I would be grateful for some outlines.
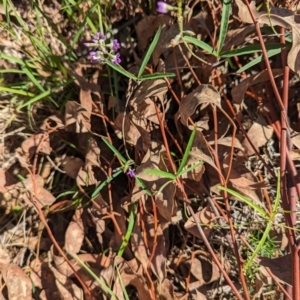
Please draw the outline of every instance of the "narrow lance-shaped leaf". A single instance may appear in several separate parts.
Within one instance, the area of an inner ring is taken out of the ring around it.
[[[105,62],[106,64],[118,72],[122,74],[126,77],[130,79],[132,79],[136,81],[139,79],[135,76],[135,75],[131,73],[126,71],[125,69],[118,65],[112,63],[110,60],[106,59]]]
[[[231,0],[225,0],[223,1],[222,14],[221,23],[219,36],[218,49],[217,51],[218,55],[219,55],[223,47],[224,43],[227,33],[228,26],[230,13],[231,11]]]
[[[125,164],[126,164],[127,161],[126,160],[122,155],[114,146],[110,144],[106,138],[102,137],[101,138],[103,141],[110,149],[116,156],[120,158],[124,165]]]
[[[194,44],[196,46],[206,51],[215,56],[217,56],[217,52],[209,45],[208,44],[193,37],[188,36],[184,36],[183,39],[185,42]]]
[[[146,169],[144,173],[150,175],[156,175],[174,180],[176,179],[176,176],[172,174],[161,170],[153,169],[148,169],[147,171]]]
[[[159,27],[150,45],[142,62],[141,66],[139,70],[138,75],[137,77],[140,78],[143,73],[146,66],[153,52],[155,47],[156,47],[158,41],[161,33],[161,27]]]
[[[196,132],[197,128],[195,125],[194,128],[189,139],[184,155],[179,167],[178,172],[177,170],[177,175],[179,175],[183,169],[186,164],[188,157],[190,153],[191,147],[192,147]]]
[[[142,75],[139,79],[139,81],[143,81],[151,79],[159,79],[167,77],[173,77],[176,75],[173,73],[156,73],[152,74],[148,74]]]

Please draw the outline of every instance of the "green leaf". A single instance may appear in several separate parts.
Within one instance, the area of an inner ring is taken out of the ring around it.
[[[193,37],[187,36],[183,36],[183,40],[188,43],[194,44],[196,46],[206,51],[215,56],[217,56],[217,52],[209,45],[208,44]]]
[[[67,253],[70,254],[91,276],[93,278],[97,281],[103,291],[111,296],[112,298],[117,300],[118,298],[116,295],[107,285],[104,280],[103,280],[91,270],[89,266],[88,266],[74,253]]]
[[[157,73],[153,74],[149,74],[143,75],[138,79],[141,81],[143,81],[151,79],[158,79],[168,77],[173,77],[176,75],[173,73]]]
[[[178,175],[178,176],[182,176],[183,174],[188,173],[188,172],[193,170],[199,166],[203,164],[203,161],[201,161],[197,163],[188,168],[181,171]]]
[[[176,176],[172,174],[161,170],[153,169],[149,169],[144,171],[144,174],[151,175],[155,175],[160,176],[166,178],[170,178],[168,179],[175,180],[176,178]]]
[[[129,241],[134,227],[135,219],[137,211],[137,203],[134,203],[131,208],[129,218],[128,227],[123,241],[118,252],[118,256],[122,257],[122,256]]]
[[[50,95],[53,91],[49,90],[46,91],[34,97],[28,101],[25,102],[25,103],[18,105],[16,109],[17,111],[34,103]],[[52,101],[54,104],[55,105],[58,107],[58,104]]]
[[[278,170],[277,179],[277,185],[275,202],[273,207],[271,216],[266,219],[268,219],[268,223],[263,235],[258,245],[252,254],[246,265],[244,269],[246,270],[252,263],[252,262],[263,246],[268,236],[272,226],[272,222],[277,212],[280,202],[280,170]]]
[[[125,286],[121,275],[119,269],[117,265],[116,267],[118,278],[119,279],[123,294],[125,298],[125,300],[130,300],[130,298],[129,297]]]
[[[103,141],[110,149],[116,156],[120,158],[123,163],[126,164],[127,161],[117,149],[112,145],[111,145],[107,139],[103,137],[100,138],[103,140]]]
[[[261,208],[261,207],[254,203],[253,202],[253,201],[240,194],[237,192],[227,188],[221,186],[217,186],[218,189],[225,191],[230,194],[236,197],[240,200],[244,202],[249,206],[251,207],[256,211],[263,217],[267,220],[271,217]]]
[[[257,64],[264,60],[264,59],[263,55],[260,55],[260,56],[254,59],[245,65],[237,71],[237,74],[241,73],[252,67]],[[275,50],[271,50],[267,51],[267,54],[268,58],[269,58],[278,54],[281,52],[281,49],[273,49]]]
[[[126,77],[130,79],[134,79],[133,80],[137,81],[138,79],[135,75],[127,71],[119,65],[113,64],[110,60],[106,59],[105,59],[105,63],[113,69],[122,74]]]
[[[229,18],[231,10],[231,0],[225,0],[223,1],[222,14],[221,23],[219,36],[218,43],[218,49],[217,51],[218,55],[219,55],[223,47],[227,32],[229,22]]]
[[[26,96],[30,97],[34,97],[35,95],[29,92],[17,89],[10,88],[2,86],[0,86],[0,92],[6,92],[14,94]]]
[[[120,169],[110,177],[105,180],[105,181],[101,183],[99,187],[94,191],[91,197],[92,200],[94,200],[98,195],[101,190],[116,177],[120,174],[124,172],[122,171],[124,170]]]
[[[180,164],[179,168],[177,172],[177,175],[179,175],[183,169],[186,164],[188,157],[190,153],[191,148],[193,143],[197,128],[196,125],[195,125],[188,142],[183,158]]]
[[[149,61],[152,54],[156,46],[160,36],[161,32],[161,26],[160,26],[157,31],[149,47],[143,60],[137,76],[138,78],[139,79],[143,73],[148,62]]]
[[[250,45],[244,47],[231,50],[222,52],[220,55],[222,58],[226,58],[236,56],[243,55],[254,54],[252,53],[262,52],[262,50],[261,45]],[[286,47],[286,45],[278,43],[270,43],[265,45],[266,49],[269,50],[282,49],[280,48]]]

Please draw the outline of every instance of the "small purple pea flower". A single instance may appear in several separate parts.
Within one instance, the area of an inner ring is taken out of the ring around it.
[[[114,39],[112,43],[112,49],[113,51],[117,51],[120,47],[120,45],[117,39]]]
[[[117,53],[115,56],[115,57],[112,58],[111,61],[113,64],[117,64],[121,63],[120,54],[121,53]]]
[[[134,178],[135,176],[135,169],[128,169],[130,170],[126,173],[129,177]]]
[[[164,14],[168,13],[170,11],[177,10],[177,7],[174,7],[162,1],[158,1],[157,4],[157,12]]]
[[[116,64],[120,64],[121,62],[120,54],[115,52],[120,48],[120,45],[117,39],[115,39],[110,43],[106,43],[106,37],[103,33],[99,32],[97,32],[92,39],[91,42],[87,42],[83,45],[93,50],[89,52],[91,59],[92,62],[99,62],[102,64],[104,64],[106,60],[110,60],[112,63]]]

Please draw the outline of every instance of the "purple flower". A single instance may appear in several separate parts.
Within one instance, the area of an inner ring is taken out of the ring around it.
[[[157,3],[157,10],[158,12],[163,14],[168,13],[168,11],[172,10],[175,8],[172,6],[167,4],[167,3],[160,1],[158,2]]]
[[[113,51],[117,51],[120,47],[120,45],[117,39],[114,39],[112,43],[112,49]]]
[[[134,178],[135,176],[135,169],[128,169],[130,170],[126,173],[129,177]]]
[[[105,36],[100,32],[98,32],[95,34],[95,38],[99,40],[99,39],[102,40],[106,40],[106,36]]]
[[[99,32],[97,32],[93,37],[91,41],[92,42],[85,42],[83,45],[91,49],[90,53],[91,61],[94,62],[99,62],[103,64],[108,60],[115,64],[119,64],[121,61],[120,54],[115,52],[120,48],[120,45],[117,39],[115,39],[111,42],[106,42],[106,37],[103,33]]]
[[[120,54],[121,53],[117,53],[111,60],[111,61],[113,64],[117,64],[121,63]]]

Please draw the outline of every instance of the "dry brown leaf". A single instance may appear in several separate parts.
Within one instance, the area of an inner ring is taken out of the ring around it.
[[[205,158],[204,153],[201,153],[201,150],[197,149],[196,147],[192,147],[191,151],[190,151],[185,167],[182,169],[184,170],[197,164],[204,161],[203,158]],[[188,178],[197,182],[199,182],[200,181],[205,170],[204,164],[203,163],[198,166],[194,168],[190,171],[186,173],[184,173],[181,177],[184,179]]]
[[[93,78],[92,78],[92,82],[88,82],[84,76],[83,74],[83,70],[88,67],[92,67],[94,68],[101,69],[101,65],[97,65],[97,67],[95,64],[85,65],[87,64],[76,63],[77,67],[76,67],[75,71],[74,71],[70,69],[66,68],[70,74],[72,76],[75,78],[75,82],[80,88],[84,90],[89,91],[96,93],[99,93],[100,91],[100,85],[97,83],[93,82]],[[94,78],[98,78],[97,74],[93,76]]]
[[[233,88],[231,92],[235,106],[237,109],[237,111],[240,111],[240,106],[244,100],[244,96],[248,88],[257,84],[267,81],[269,81],[269,77],[268,72],[267,70],[263,70],[257,74],[249,76],[236,86],[234,87]],[[273,69],[272,72],[274,78],[276,78],[282,75],[284,70],[280,69]]]
[[[19,182],[9,173],[10,172],[3,170],[1,167],[0,170],[0,193],[5,193],[9,190],[6,188],[13,185]]]
[[[136,172],[136,176],[142,180],[149,191],[150,191],[155,195],[156,205],[161,216],[162,216],[167,220],[171,222],[172,220],[172,216],[175,215],[174,208],[174,199],[176,188],[173,182],[169,179],[159,175],[149,174],[144,173],[147,170],[162,170],[168,172],[166,162],[163,158],[164,154],[163,152],[158,155],[152,155],[148,160],[137,167]],[[138,199],[137,196],[141,190],[140,186],[137,182],[133,191],[132,201],[136,201]],[[160,192],[160,190],[164,185],[164,187]]]
[[[130,260],[132,261],[125,262],[122,258],[118,257],[115,262],[115,265],[118,266],[123,285],[120,281],[119,275],[116,279],[114,286],[113,291],[119,299],[124,299],[124,293],[123,284],[126,288],[126,286],[130,285],[134,286],[138,294],[138,299],[149,300],[153,299],[150,294],[145,278],[142,273],[142,268],[140,268],[138,263],[137,263],[136,259]]]
[[[61,119],[54,115],[45,119],[40,127],[40,129],[45,131],[57,129],[63,129],[65,126],[62,121]]]
[[[162,26],[168,24],[172,20],[170,16],[166,15],[161,15],[157,16],[144,16],[141,21],[137,23],[136,30],[138,45],[138,49],[143,52],[148,45],[149,41],[149,39],[153,37],[156,30],[160,26]]]
[[[158,288],[158,292],[159,296],[165,300],[176,300],[179,299],[175,296],[174,291],[174,287],[172,283],[169,279],[165,278],[159,286]]]
[[[146,229],[145,231],[147,235],[148,247],[150,252],[152,253],[151,268],[153,272],[158,279],[160,284],[166,276],[166,243],[162,228],[159,224],[155,232],[154,225],[153,215],[144,215],[144,222]],[[155,240],[154,240],[156,236],[156,244],[154,244]],[[153,247],[155,247],[155,251],[153,253]]]
[[[27,178],[21,182],[12,185],[7,187],[7,192],[13,192],[17,189],[21,193],[23,198],[30,207],[34,204],[32,202],[37,200],[42,206],[49,206],[53,204],[55,202],[56,198],[47,190],[42,186],[44,186],[44,182],[43,178],[39,175],[35,175],[34,179],[36,183],[33,183],[32,178],[32,177]],[[21,198],[20,194],[19,197]]]
[[[268,183],[263,181],[261,182],[257,182],[254,176],[245,166],[244,162],[246,158],[241,158],[238,160],[234,161],[231,171],[230,175],[229,180],[232,185],[232,187],[238,191],[243,195],[253,200],[253,202],[257,204],[262,207],[264,207],[263,197],[260,189],[268,187]],[[223,161],[223,167],[225,172],[227,172],[229,163],[230,155],[227,155]],[[240,199],[235,198],[238,200]]]
[[[135,92],[132,97],[130,101],[130,103],[134,108],[137,105],[141,104],[146,99],[151,97],[156,96],[162,101],[168,89],[166,81],[162,79],[150,79],[152,80],[147,80],[142,82],[139,86],[139,87]]]
[[[57,289],[55,282],[55,278],[52,272],[49,268],[48,263],[35,260],[31,262],[31,266],[27,268],[27,272],[34,286],[40,291],[39,295],[39,299],[43,300],[54,299],[60,299],[58,290]]]
[[[255,26],[253,25],[248,25],[248,26],[241,28],[234,29],[232,30],[228,30],[225,40],[224,47],[223,45],[222,51],[231,50],[233,46],[236,46],[245,43],[245,40],[248,35],[255,30]]]
[[[167,50],[172,48],[173,47],[171,43],[172,40],[176,38],[176,37],[179,33],[179,29],[177,24],[173,24],[168,28],[166,27],[162,29],[162,31],[159,40],[155,49],[154,49],[152,57],[153,57],[153,64],[156,66],[158,64],[160,55],[166,51]],[[184,26],[183,30],[187,30],[191,31],[191,27],[185,25]]]
[[[85,234],[84,226],[82,218],[83,216],[83,210],[82,208],[80,209],[76,209],[71,222],[70,222],[65,234],[65,248],[68,253],[77,253],[80,251]]]
[[[197,130],[195,134],[194,140],[192,146],[190,153],[192,153],[193,158],[193,161],[198,162],[202,161],[208,164],[214,168],[215,170],[219,170],[218,169],[215,164],[211,154],[206,144],[205,138],[200,130]]]
[[[298,149],[300,149],[300,133],[290,128],[290,134],[291,140],[294,146]]]
[[[142,265],[146,270],[147,268],[147,267],[149,260],[147,253],[147,250],[143,240],[142,235],[141,229],[138,223],[139,222],[135,222],[134,228],[130,240],[131,248],[133,252],[135,257]]]
[[[70,277],[68,277],[62,274],[58,271],[49,262],[49,267],[53,274],[55,278],[55,283],[59,292],[61,299],[73,300],[74,299],[79,300],[83,300],[84,298],[82,289],[77,286]]]
[[[199,109],[201,111],[205,109],[209,104],[213,104],[220,107],[221,100],[220,95],[214,87],[210,85],[199,85],[198,87],[185,97],[182,100],[179,107],[179,114],[183,125],[187,126],[188,122],[188,118],[192,116],[196,110],[197,107],[200,106]]]
[[[206,237],[208,237],[211,231],[211,229],[209,225],[216,219],[216,217],[210,206],[206,206],[200,211],[195,213],[196,218],[196,222],[200,224]],[[202,239],[202,237],[198,230],[197,226],[193,217],[189,217],[189,218],[184,225],[184,227],[188,232],[197,237],[201,239]],[[203,225],[208,225],[204,227]]]
[[[100,256],[95,254],[78,254],[79,259],[86,263],[93,273],[100,274],[100,272],[103,268],[107,268],[112,262],[110,259],[103,255]],[[64,258],[58,255],[54,254],[55,251],[51,245],[51,249],[49,253],[49,256],[53,261],[54,268],[61,274],[62,278],[69,278],[74,276],[74,272]],[[81,278],[92,291],[95,287],[99,287],[99,285],[91,276],[86,270],[82,268],[80,264],[74,259],[70,259],[71,263],[78,274]]]
[[[69,156],[67,156],[62,159],[62,168],[66,173],[69,176],[74,179],[76,178],[78,174],[80,169],[84,166],[84,163],[81,158],[77,157]]]
[[[101,164],[100,159],[100,149],[95,139],[90,137],[89,141],[88,146],[86,150],[85,161],[85,165],[79,169],[76,179],[77,184],[83,186],[87,186],[96,184],[100,183],[95,173],[96,169],[100,169],[99,168]]]
[[[8,265],[10,262],[10,256],[7,251],[8,250],[5,250],[2,246],[1,244],[0,246],[0,265]]]
[[[273,134],[274,130],[273,130],[272,126],[268,125],[265,120],[261,115],[257,119],[250,128],[247,133],[247,134],[253,145],[256,149],[258,152],[258,148],[265,145],[271,138]],[[242,145],[245,149],[245,153],[250,156],[254,154],[255,152],[254,150],[246,137],[242,143]]]
[[[232,146],[243,151],[244,151],[244,149],[240,142],[237,138],[234,139],[233,146],[232,143],[232,137],[224,137],[220,138],[217,142],[218,145],[222,145],[223,146],[229,147],[231,148]],[[214,142],[209,142],[209,144],[214,144]]]
[[[21,268],[14,264],[7,264],[9,265],[4,265],[0,266],[1,272],[3,276],[4,281],[7,288],[7,292],[8,298],[10,300],[19,300],[20,298],[26,300],[31,300],[32,298],[32,284],[30,279]]]
[[[26,139],[22,144],[21,147],[16,149],[16,154],[21,165],[25,167],[27,167],[29,163],[30,165],[30,160],[33,158],[36,153],[37,148],[39,145],[39,148],[40,152],[50,156],[52,149],[50,145],[50,140],[49,136],[45,136],[45,134],[41,133],[39,134],[35,134]],[[41,145],[39,144],[42,143]]]
[[[121,235],[118,230],[114,230],[114,232],[112,232],[110,236],[110,240],[109,244],[112,250],[116,252],[118,252],[121,246],[123,241],[123,237],[124,237],[126,233],[128,228],[127,219],[124,208],[120,205],[116,205],[115,211],[116,213],[115,219],[118,225],[121,232]],[[127,259],[132,259],[135,257],[134,256],[129,246],[125,248],[124,254]],[[122,203],[126,202],[127,197],[120,202]],[[108,228],[106,228],[107,232]]]
[[[276,26],[280,26],[286,29],[292,29],[293,40],[292,47],[288,55],[288,65],[292,71],[300,74],[300,43],[299,45],[300,24],[297,20],[297,12],[296,14],[292,11],[284,8],[270,7],[270,13],[267,12],[257,11],[252,1],[251,4],[251,8],[254,15],[260,25]],[[247,7],[241,0],[236,0],[236,3],[239,9],[239,16],[243,22],[252,24],[253,22]]]
[[[220,273],[219,269],[214,261],[209,259],[204,255],[200,251],[200,255],[196,255],[191,259],[182,260],[179,267],[182,272],[184,276],[188,276],[189,271],[193,275],[196,280],[189,284],[189,289],[192,290],[196,289],[204,285],[208,284],[217,280],[220,278]]]
[[[65,123],[66,127],[65,130],[69,132],[83,133],[90,132],[91,128],[90,117],[90,112],[89,112],[78,103],[74,101],[69,101],[66,103],[65,118]]]
[[[292,285],[292,264],[291,266],[292,261],[291,254],[287,254],[287,255],[273,259],[264,257],[265,258],[259,258],[259,264],[264,267],[270,269],[274,276],[278,278],[280,282],[290,285]]]

